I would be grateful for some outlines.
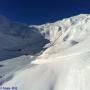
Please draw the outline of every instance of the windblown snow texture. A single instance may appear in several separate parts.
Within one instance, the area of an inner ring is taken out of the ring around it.
[[[41,44],[41,41],[46,40],[50,41],[50,42],[44,44],[43,47],[45,50],[36,57],[32,61],[31,57],[33,57],[34,57],[34,53],[33,56],[29,55],[27,56],[21,56],[10,60],[2,61],[1,68],[2,68],[2,74],[9,71],[9,74],[5,74],[7,75],[2,79],[2,83],[1,87],[7,87],[16,86],[18,90],[90,90],[90,77],[89,79],[90,73],[90,14],[81,14],[79,15],[75,16],[58,21],[53,23],[49,23],[42,25],[37,26],[37,25],[28,26],[34,30],[31,32],[37,32],[38,30],[39,35],[38,35],[41,40],[40,42]],[[22,67],[12,70],[11,67],[8,66],[10,63],[14,65],[13,68],[18,62],[18,65],[22,66]],[[2,65],[4,62],[10,70],[5,70],[7,69],[2,67],[5,67],[3,66]],[[8,77],[6,76],[10,76],[13,75],[9,80],[5,79]],[[27,62],[23,65],[24,61],[30,62],[27,66]],[[16,33],[12,36],[17,37]],[[43,40],[40,38],[44,37],[44,39]],[[23,42],[26,46],[26,44],[23,40]],[[30,39],[32,38],[29,38],[31,35],[27,38]],[[34,40],[32,40],[31,45],[33,41]],[[30,34],[29,32],[28,36]],[[35,37],[34,35],[33,39]]]

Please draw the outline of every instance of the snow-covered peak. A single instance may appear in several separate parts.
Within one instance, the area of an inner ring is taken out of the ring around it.
[[[42,24],[44,25],[30,25],[30,26],[26,24],[19,23],[10,21],[10,20],[3,16],[0,16],[0,42],[1,42],[0,46],[0,50],[12,47],[13,48],[19,47],[18,46],[18,45],[23,47],[25,46],[22,46],[27,44],[27,48],[28,48],[28,44],[34,44],[38,42],[43,41],[42,44],[44,41],[42,40],[47,40],[48,42],[44,44],[46,46],[43,48],[49,48],[43,53],[47,53],[48,54],[52,52],[54,55],[54,52],[61,53],[62,51],[67,49],[72,46],[74,46],[79,43],[82,42],[88,38],[90,33],[90,14],[82,14],[68,18],[64,18],[66,19],[55,21],[57,22]],[[3,39],[4,41],[1,40]],[[50,40],[50,44],[49,42]],[[59,52],[58,51],[59,49]]]
[[[15,87],[19,90],[90,90],[90,14],[81,14],[79,15],[61,20],[53,23],[49,23],[37,26],[38,25],[29,26],[28,28],[32,31],[28,33],[26,33],[26,36],[29,35],[28,38],[31,42],[33,45],[31,46],[32,45],[27,44],[32,48],[32,47],[35,49],[38,50],[38,43],[37,43],[32,43],[33,41],[33,37],[37,42],[37,40],[41,40],[42,41],[39,41],[39,45],[42,46],[43,40],[48,39],[51,42],[47,44],[45,43],[43,46],[45,49],[46,50],[37,57],[36,56],[32,62],[31,60],[31,63],[22,69],[16,72],[16,69],[14,69],[15,63],[19,65],[23,65],[21,63],[24,63],[24,59],[26,63],[27,61],[32,59],[28,56],[20,57],[10,60],[13,62],[7,62],[7,63],[3,62],[6,64],[8,63],[9,65],[6,66],[12,65],[9,68],[9,71],[13,66],[13,72],[15,71],[16,73],[11,77],[1,80],[1,85],[3,81],[4,82],[6,82],[1,86],[4,87],[10,87],[17,86]],[[2,68],[0,71],[6,71],[8,72],[8,68],[6,70],[4,67],[4,70]],[[19,34],[15,34],[13,35],[11,34],[12,36],[17,37],[18,35]],[[37,46],[35,47],[32,46],[35,44]],[[13,60],[19,61],[18,63],[14,61]],[[19,31],[15,29],[15,33],[17,31]],[[31,35],[31,33],[33,32],[35,33]],[[4,37],[4,36],[0,34],[0,36]],[[32,50],[27,48],[29,51]],[[34,36],[38,36],[38,38],[36,37]],[[42,38],[43,38],[45,39],[42,40]],[[10,35],[10,34],[11,33],[7,34]],[[11,64],[12,63],[14,64],[11,65]],[[15,27],[17,26],[16,24]],[[32,38],[30,37],[31,36],[32,36]],[[9,39],[11,38],[10,36]],[[2,62],[1,65],[3,64]],[[45,44],[45,48],[44,46]],[[9,78],[9,82],[8,80]]]
[[[63,20],[52,23],[45,24],[40,26],[34,26],[39,29],[43,35],[45,35],[46,38],[50,40],[50,44],[49,44],[45,46],[49,48],[40,56],[41,60],[40,63],[42,62],[43,64],[43,61],[41,57],[45,56],[46,54],[46,57],[51,57],[57,54],[61,55],[66,53],[64,52],[66,51],[67,53],[65,54],[69,54],[68,55],[72,53],[80,52],[82,51],[80,50],[84,51],[88,51],[88,47],[89,48],[87,45],[86,50],[83,50],[84,43],[86,47],[85,41],[86,43],[88,40],[89,37],[90,39],[90,15],[88,14],[82,14],[68,18],[63,19]],[[68,53],[71,48],[76,48],[76,50],[72,51],[71,52],[71,53]],[[82,42],[82,49],[78,49],[79,46],[77,46],[81,44]],[[36,62],[35,60],[35,63],[39,63],[38,58]],[[47,63],[48,61],[43,60]]]
[[[46,43],[47,44],[49,41],[50,40],[46,40],[44,36],[40,33],[38,29],[30,27],[29,26],[29,25],[16,22],[12,21],[7,18],[3,16],[0,16],[0,61],[3,60],[4,60],[17,57],[25,54],[33,54],[33,55],[38,53],[42,50]],[[19,50],[21,51],[18,51]]]
[[[82,25],[81,28],[85,22],[86,23],[90,22],[90,14],[81,14],[79,15],[68,18],[62,19],[64,20],[59,20],[53,23],[48,23],[41,25],[34,25],[29,27],[36,27],[37,28],[43,33],[47,36],[47,33],[49,35],[50,33],[48,32],[52,31],[50,32],[58,30],[60,31],[61,29],[63,33],[64,32],[70,28],[72,27],[76,28],[74,26],[78,25],[76,26],[81,25]],[[84,24],[84,26],[85,26],[85,25]],[[49,37],[50,36],[48,36],[48,37]]]

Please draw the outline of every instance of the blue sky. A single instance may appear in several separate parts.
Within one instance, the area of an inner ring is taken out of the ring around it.
[[[41,24],[49,22],[53,22],[64,18],[67,17],[73,16],[81,13],[90,13],[90,0],[0,0],[0,14],[6,16],[12,20],[14,21],[18,21],[23,23],[34,24]]]

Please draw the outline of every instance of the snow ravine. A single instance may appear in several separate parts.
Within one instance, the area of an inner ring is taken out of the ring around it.
[[[17,90],[90,90],[90,15],[88,14],[80,14],[80,15],[64,19],[60,21],[58,21],[54,23],[49,23],[42,25],[39,26],[35,25],[29,26],[31,29],[31,27],[37,29],[40,33],[46,39],[50,41],[51,42],[42,47],[44,48],[48,48],[46,50],[35,58],[35,60],[31,61],[30,55],[26,56],[18,57],[21,60],[27,60],[27,56],[30,63],[29,64],[25,64],[22,68],[18,70],[14,70],[12,78],[2,84],[1,87],[17,87]],[[22,62],[20,64],[22,67]],[[22,59],[23,58],[25,59]]]

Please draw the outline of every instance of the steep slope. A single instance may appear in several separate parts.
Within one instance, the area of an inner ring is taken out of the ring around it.
[[[20,70],[15,73],[13,78],[7,82],[2,85],[1,88],[5,87],[9,87],[12,88],[13,86],[17,88],[19,90],[90,90],[90,84],[89,86],[90,81],[90,77],[89,79],[90,73],[90,15],[88,14],[82,14],[80,15],[64,19],[60,21],[58,21],[54,23],[50,23],[38,26],[35,25],[31,26],[30,27],[38,29],[43,36],[50,41],[44,48],[48,48],[46,50],[26,67]],[[34,63],[34,66],[30,66],[33,65]]]
[[[49,41],[50,39],[50,44],[46,45],[46,47],[50,47],[41,55],[43,58],[43,55],[47,57],[51,57],[55,55],[60,55],[58,56],[62,55],[60,56],[64,55],[65,57],[67,54],[71,54],[70,55],[76,52],[76,53],[83,52],[89,50],[89,43],[90,29],[90,15],[83,14],[69,18],[65,19],[61,21],[56,22],[49,25],[50,24],[39,26],[38,28],[41,30],[43,30],[44,33],[47,34],[48,31],[48,35],[46,35],[45,35],[47,39],[47,36],[48,36]],[[45,61],[48,62],[45,59],[44,61],[42,60],[40,61],[45,62]],[[81,44],[82,48],[80,49],[79,48]],[[44,29],[41,29],[43,26],[44,26]],[[84,49],[83,49],[85,46],[86,50]],[[37,62],[39,63],[38,59]],[[86,44],[87,42],[88,44]],[[73,49],[74,48],[76,49]]]

